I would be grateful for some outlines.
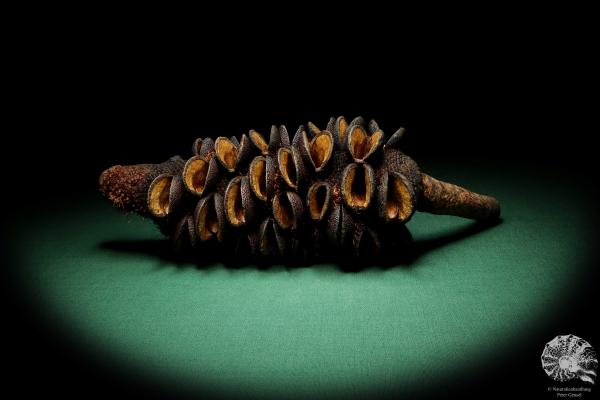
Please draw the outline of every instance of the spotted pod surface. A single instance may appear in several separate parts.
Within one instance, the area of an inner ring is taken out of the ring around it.
[[[357,258],[375,256],[392,249],[399,249],[410,241],[410,234],[405,226],[416,210],[453,214],[476,219],[490,219],[499,217],[499,206],[496,200],[432,178],[422,173],[416,163],[398,149],[405,129],[400,129],[388,138],[374,120],[366,124],[361,116],[348,123],[344,117],[330,119],[324,131],[311,122],[301,127],[291,136],[285,126],[273,126],[268,136],[253,130],[238,137],[199,138],[193,143],[191,157],[186,160],[175,157],[162,164],[144,164],[144,176],[138,177],[140,166],[115,166],[105,171],[100,178],[100,190],[118,207],[151,217],[180,250],[191,249],[200,255],[205,246],[238,256],[311,258],[330,253]]]

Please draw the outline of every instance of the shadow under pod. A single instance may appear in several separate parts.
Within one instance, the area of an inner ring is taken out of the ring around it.
[[[222,264],[227,268],[237,269],[250,266],[254,266],[259,269],[265,269],[271,266],[283,264],[288,267],[309,267],[316,263],[331,263],[337,266],[342,272],[356,272],[373,267],[385,269],[396,267],[411,268],[418,258],[431,251],[449,244],[457,242],[502,223],[502,218],[491,222],[474,222],[469,225],[435,237],[427,239],[410,241],[401,246],[392,248],[379,254],[356,259],[340,259],[339,252],[322,255],[315,259],[301,260],[291,258],[277,258],[258,260],[236,259],[217,250],[212,250],[208,247],[202,249],[200,257],[198,253],[185,252],[178,254],[174,250],[170,241],[166,239],[130,240],[124,240],[106,241],[99,244],[101,249],[124,253],[131,253],[149,255],[179,267],[192,264],[200,269],[208,267],[218,263]]]

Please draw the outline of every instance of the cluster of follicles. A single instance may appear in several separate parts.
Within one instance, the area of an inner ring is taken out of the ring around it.
[[[311,123],[298,129],[292,137],[284,126],[273,126],[268,137],[254,130],[239,137],[198,138],[193,145],[193,156],[186,161],[177,158],[168,172],[154,178],[147,189],[147,209],[164,233],[171,238],[179,250],[191,249],[195,254],[202,254],[203,249],[222,250],[228,254],[252,256],[256,258],[291,257],[302,259],[329,254],[346,255],[357,258],[379,255],[387,249],[398,248],[411,239],[405,224],[413,214],[421,189],[421,175],[415,162],[397,149],[404,130],[400,129],[387,139],[375,121],[366,124],[360,116],[349,123],[342,117],[330,120],[325,131]]]

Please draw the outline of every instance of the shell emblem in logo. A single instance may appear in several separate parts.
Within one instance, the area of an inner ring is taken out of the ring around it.
[[[548,376],[556,381],[562,382],[577,379],[593,384],[595,383],[596,373],[598,363],[596,355],[591,345],[586,341],[574,335],[563,335],[556,337],[551,341],[546,344],[541,357],[542,366]]]

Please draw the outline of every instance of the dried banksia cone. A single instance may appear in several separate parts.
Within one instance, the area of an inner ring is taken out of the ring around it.
[[[224,255],[295,259],[330,254],[348,254],[355,258],[370,260],[392,249],[395,255],[411,238],[405,225],[416,211],[452,215],[478,220],[487,221],[499,218],[500,208],[497,200],[439,180],[421,172],[414,160],[402,153],[399,149],[404,130],[400,129],[388,138],[374,120],[366,123],[360,116],[348,123],[344,117],[329,119],[326,129],[322,130],[311,122],[299,128],[292,139],[284,126],[272,127],[268,138],[253,130],[239,139],[234,137],[200,138],[193,143],[191,157],[185,161],[179,157],[174,157],[163,163],[112,167],[103,172],[100,178],[100,191],[117,207],[151,218],[172,241],[177,250],[192,249],[200,256],[206,247],[222,250]]]

